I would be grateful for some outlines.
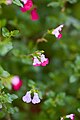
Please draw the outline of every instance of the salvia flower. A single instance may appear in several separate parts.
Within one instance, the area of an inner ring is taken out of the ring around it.
[[[34,98],[33,96],[32,102],[33,104],[40,103],[40,99],[39,98],[38,93],[34,93]]]
[[[23,12],[27,12],[26,11],[30,10],[33,5],[33,4],[32,0],[29,0],[25,1],[23,0],[24,3],[23,7],[22,7],[19,9]]]
[[[48,58],[47,57],[46,59],[44,54],[41,54],[38,59],[36,56],[34,56],[33,61],[33,66],[46,66],[49,62]]]
[[[11,81],[12,85],[12,88],[17,91],[18,90],[21,88],[22,84],[22,80],[19,80],[21,79],[17,76],[14,76]]]
[[[33,102],[31,103],[35,104],[40,103],[40,99],[39,98],[38,93],[34,92],[34,95],[32,99],[31,96],[31,91],[28,91],[25,96],[22,97],[22,100],[27,103]]]
[[[37,9],[35,7],[31,12],[31,18],[34,22],[35,21],[39,19],[39,14],[38,16]]]
[[[22,100],[27,103],[30,103],[31,101],[31,91],[28,91],[25,96],[23,96]]]
[[[12,4],[12,0],[6,0],[6,5],[8,5]]]
[[[64,25],[63,24],[59,26],[51,32],[53,33],[51,34],[55,35],[55,37],[59,39],[62,38],[62,34],[59,32],[61,32]]]
[[[35,56],[34,55],[33,62],[33,66],[36,66],[34,67],[39,66],[41,65],[41,63],[37,57]]]
[[[69,114],[71,115],[66,115],[66,118],[71,118],[69,119],[74,120],[75,115],[73,114]]]

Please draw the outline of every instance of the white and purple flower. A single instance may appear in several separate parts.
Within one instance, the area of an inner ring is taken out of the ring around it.
[[[59,26],[51,32],[53,33],[51,34],[55,35],[55,37],[59,39],[62,38],[62,34],[59,32],[61,32],[64,25],[63,24]]]
[[[31,91],[28,91],[25,96],[22,97],[22,100],[27,103],[33,102],[31,103],[35,104],[40,103],[40,99],[39,98],[38,93],[34,92],[33,100],[31,97]]]

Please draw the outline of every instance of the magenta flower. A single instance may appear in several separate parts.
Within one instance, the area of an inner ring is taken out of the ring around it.
[[[40,99],[39,98],[38,93],[34,93],[34,98],[33,96],[32,102],[33,104],[40,103]]]
[[[28,91],[25,96],[23,96],[22,100],[27,103],[30,103],[31,101],[31,91]]]
[[[60,39],[61,37],[62,39],[62,34],[60,33],[64,25],[63,24],[57,27],[57,28],[52,31],[52,34],[56,36],[56,38]]]
[[[22,8],[21,6],[20,10],[23,12],[27,12],[26,11],[30,10],[33,5],[33,4],[32,0],[27,0],[26,2],[23,0],[24,4]]]
[[[37,9],[35,7],[31,12],[31,18],[34,22],[35,21],[39,19],[39,14],[38,16]]]
[[[74,120],[75,115],[73,114],[69,114],[71,115],[66,115],[66,118],[71,118],[69,119]]]
[[[17,90],[16,91],[20,89],[22,85],[22,80],[19,80],[21,79],[17,76],[14,76],[11,81],[13,90]]]
[[[6,5],[8,5],[12,4],[12,0],[6,0]]]
[[[36,66],[34,67],[39,66],[46,66],[49,62],[48,58],[47,57],[46,59],[44,54],[41,54],[37,57],[39,57],[39,59],[35,56],[34,55],[33,62],[33,66]]]

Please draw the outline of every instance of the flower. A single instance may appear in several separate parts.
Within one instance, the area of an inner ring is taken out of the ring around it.
[[[66,115],[66,118],[71,118],[69,119],[74,120],[74,116],[76,115],[72,114],[69,114],[71,115]]]
[[[22,7],[19,9],[23,12],[27,12],[26,11],[30,10],[33,5],[33,4],[32,0],[27,0],[25,3],[25,0],[22,0],[24,3],[23,7]]]
[[[44,54],[39,54],[41,55],[37,57],[39,57],[39,59],[35,56],[34,55],[33,62],[33,66],[36,66],[34,67],[39,66],[46,66],[49,62],[48,58],[47,57],[46,59]]]
[[[32,102],[33,104],[40,103],[40,99],[39,98],[38,93],[34,93],[34,98],[33,96]]]
[[[15,90],[19,90],[21,88],[22,84],[22,80],[20,80],[18,76],[14,76],[11,81],[12,85],[12,88]]]
[[[52,34],[56,36],[58,39],[62,38],[62,34],[60,33],[64,25],[63,24],[57,27],[57,28],[52,31]]]
[[[39,16],[36,10],[38,9],[34,8],[31,12],[31,19],[34,21],[39,19]]]
[[[28,91],[25,96],[22,97],[22,100],[27,103],[28,103],[32,102],[33,104],[40,103],[40,99],[39,98],[38,93],[34,92],[34,95],[32,100],[31,97],[31,91]]]
[[[31,101],[31,91],[28,91],[25,96],[23,96],[22,100],[27,103],[30,103]]]
[[[41,66],[46,66],[49,62],[48,58],[45,58],[45,55],[43,53],[41,56]]]
[[[33,61],[33,66],[36,66],[34,67],[39,66],[41,65],[41,63],[36,56],[34,56]]]
[[[8,5],[12,4],[12,0],[6,0],[6,5]]]
[[[26,4],[28,0],[20,0],[25,4]]]

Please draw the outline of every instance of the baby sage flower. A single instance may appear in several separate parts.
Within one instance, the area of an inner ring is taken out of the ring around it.
[[[69,119],[74,120],[75,115],[73,114],[69,114],[71,115],[67,115],[63,117],[61,117],[61,120],[65,120],[65,118],[71,118]]]
[[[69,114],[71,115],[66,115],[66,118],[71,118],[69,119],[74,120],[75,115],[73,114]]]
[[[35,21],[39,19],[39,14],[38,16],[37,9],[35,7],[31,12],[31,18],[34,22]]]
[[[64,25],[63,24],[59,26],[51,32],[53,33],[51,34],[55,35],[55,37],[59,39],[62,38],[62,34],[59,32],[61,32]]]
[[[34,92],[34,95],[32,99],[31,96],[31,91],[28,91],[25,96],[22,97],[22,100],[27,103],[33,102],[31,103],[35,104],[40,103],[40,99],[39,98],[38,93]]]
[[[24,3],[23,7],[22,7],[19,9],[23,12],[27,12],[26,11],[30,10],[33,5],[33,4],[32,0],[22,0],[23,4]]]
[[[22,100],[27,103],[30,103],[31,101],[31,91],[28,91],[25,96],[23,96]]]
[[[14,76],[11,81],[13,90],[17,90],[16,91],[20,89],[22,85],[22,80],[19,80],[21,79],[17,76]]]
[[[44,54],[40,54],[38,57],[34,56],[33,61],[33,66],[36,66],[34,67],[39,66],[46,66],[49,62],[48,58],[47,57],[46,59]],[[39,56],[39,60],[38,58]]]

